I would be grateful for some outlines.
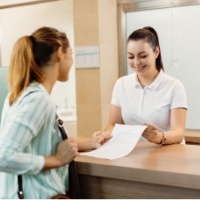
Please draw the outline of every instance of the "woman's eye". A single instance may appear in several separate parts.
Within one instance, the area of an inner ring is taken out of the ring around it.
[[[146,55],[143,55],[139,57],[143,58],[146,58],[148,56]]]
[[[130,59],[134,59],[134,57],[127,57]]]

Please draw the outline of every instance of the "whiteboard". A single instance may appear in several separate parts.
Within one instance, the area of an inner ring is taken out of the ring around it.
[[[188,108],[186,124],[186,129],[193,129],[200,130],[200,25],[199,21],[200,17],[200,5],[192,5],[188,6],[167,8],[160,9],[131,12],[126,13],[126,38],[135,30],[142,27],[146,26],[150,26],[154,27],[158,34],[160,42],[162,56],[165,72],[170,75],[180,80],[184,84],[186,91],[188,102]],[[128,74],[132,73],[132,71],[128,65],[127,68]]]

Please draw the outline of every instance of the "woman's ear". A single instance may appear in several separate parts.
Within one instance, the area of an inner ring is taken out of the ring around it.
[[[63,48],[61,47],[59,47],[57,51],[57,57],[58,61],[62,58],[63,54]]]
[[[155,48],[154,54],[155,52],[155,58],[157,58],[159,56],[160,50],[158,46]]]

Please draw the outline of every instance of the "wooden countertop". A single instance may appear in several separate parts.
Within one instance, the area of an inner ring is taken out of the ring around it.
[[[196,144],[200,144],[200,130],[186,130],[185,133],[185,139],[186,143]]]
[[[122,179],[120,180],[136,181],[155,184],[172,186],[195,189],[200,190],[200,147],[197,145],[181,145],[183,144],[166,145],[162,146],[145,142],[139,142],[131,153],[127,156],[119,159],[111,160],[102,159],[86,156],[78,156],[75,160],[77,168],[79,174],[92,176]]]

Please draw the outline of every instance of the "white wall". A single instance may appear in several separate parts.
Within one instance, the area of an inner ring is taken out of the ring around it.
[[[8,8],[0,10],[0,28],[2,40],[1,43],[1,62],[2,66],[9,66],[11,52],[14,44],[16,40],[20,37],[24,35],[29,35],[36,29],[42,26],[51,26],[60,30],[66,32],[71,44],[73,50],[74,48],[74,41],[73,18],[73,0],[61,0],[31,5],[21,6]],[[52,93],[52,97],[55,101],[59,107],[73,107],[76,105],[75,86],[75,70],[73,66],[72,68],[69,80],[67,83],[56,83],[56,84]],[[21,0],[21,2],[26,2],[25,0]],[[3,1],[4,5],[7,2]],[[19,0],[16,2],[19,3]],[[0,4],[1,7],[1,1]]]
[[[200,5],[192,5],[190,6],[176,7],[152,10],[132,12],[126,14],[126,38],[135,30],[142,27],[147,26],[151,26],[155,28],[158,33],[161,47],[161,51],[164,64],[165,72],[177,78],[182,81],[185,87],[187,95],[189,109],[187,115],[187,119],[186,128],[191,129],[200,129],[200,61],[200,24],[198,19],[200,19]],[[128,73],[132,73],[132,72],[128,66]]]

